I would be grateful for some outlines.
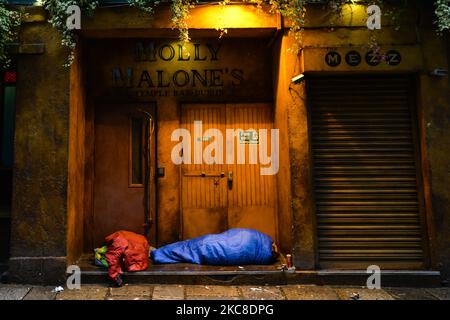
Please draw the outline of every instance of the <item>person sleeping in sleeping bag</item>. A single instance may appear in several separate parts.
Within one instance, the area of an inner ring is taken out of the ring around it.
[[[150,248],[146,238],[144,236],[128,231],[122,230],[114,233],[106,237],[105,240],[107,246],[107,250],[105,256],[106,260],[106,264],[109,268],[108,272],[109,276],[119,286],[123,285],[122,275],[124,271],[131,271],[129,272],[146,270],[149,264],[148,253]]]
[[[259,265],[270,264],[274,262],[278,255],[278,250],[271,237],[256,230],[249,229],[235,228],[219,234],[212,234],[170,244],[157,249],[153,248],[150,251],[150,258],[154,264],[185,263],[212,265]]]

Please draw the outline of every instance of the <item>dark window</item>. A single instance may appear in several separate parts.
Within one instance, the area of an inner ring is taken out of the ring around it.
[[[12,175],[13,155],[14,133],[15,114],[16,82],[16,73],[13,69],[4,72],[0,72],[0,265],[9,258],[10,221],[12,193]]]
[[[15,71],[7,71],[3,74],[2,97],[2,120],[1,143],[1,166],[8,168],[12,167],[13,157],[14,124],[15,114],[15,103],[16,89],[15,85],[16,79],[16,75]]]
[[[130,171],[131,181],[131,186],[143,186],[143,146],[144,122],[142,118],[136,117],[132,117],[130,121],[131,127],[131,141],[130,145],[131,165]]]

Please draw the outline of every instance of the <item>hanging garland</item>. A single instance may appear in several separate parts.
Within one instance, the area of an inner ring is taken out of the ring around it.
[[[289,20],[291,24],[290,29],[291,34],[294,38],[294,46],[290,49],[296,53],[300,50],[302,39],[302,34],[305,23],[306,7],[307,0],[270,0],[271,8],[271,12],[276,12],[280,14],[285,18]]]
[[[437,18],[436,22],[438,33],[442,34],[445,30],[450,30],[450,0],[435,0],[435,5],[436,7],[435,14]]]
[[[6,5],[6,0],[0,0],[0,69],[9,67],[11,63],[11,60],[8,54],[8,45],[12,43],[17,39],[17,35],[23,16],[23,12],[8,9]]]
[[[146,13],[153,13],[153,6],[159,4],[159,1],[147,0],[128,0],[129,5],[137,8],[142,11]]]
[[[184,43],[190,42],[190,36],[189,36],[187,20],[190,14],[190,9],[194,7],[193,1],[189,0],[173,0],[171,4],[172,18],[171,17],[172,23],[172,29],[178,29],[179,33],[179,40]]]
[[[78,5],[80,8],[82,13],[87,16],[92,16],[99,5],[99,0],[42,0],[42,5],[50,14],[50,18],[49,22],[60,32],[62,38],[61,45],[69,49],[69,55],[68,60],[65,66],[70,66],[74,59],[74,51],[77,41],[77,33],[67,28],[66,21],[68,17],[67,8],[72,5]],[[179,30],[180,35],[179,37],[182,42],[189,42],[190,40],[188,33],[188,26],[186,21],[189,15],[190,8],[193,7],[190,0],[174,0],[171,5],[172,15],[172,21],[173,27]],[[128,4],[147,14],[152,14],[154,11],[153,7],[159,4],[161,1],[153,0],[127,0]]]
[[[96,0],[43,0],[42,5],[50,14],[49,23],[60,32],[62,40],[61,41],[61,45],[69,49],[69,53],[68,60],[65,66],[70,66],[74,59],[74,52],[77,41],[77,36],[75,32],[67,28],[67,24],[66,22],[68,17],[67,8],[72,5],[78,5],[80,8],[82,13],[88,15],[92,15],[95,10],[98,6],[98,1]]]
[[[84,15],[91,16],[99,5],[99,0],[37,0],[36,5],[42,5],[50,14],[49,22],[60,32],[62,38],[61,45],[69,49],[68,67],[73,61],[73,53],[76,46],[77,36],[75,32],[67,28],[66,22],[68,15],[65,10],[71,5],[78,5]],[[290,30],[299,49],[301,45],[302,32],[305,24],[306,6],[309,1],[305,0],[243,0],[257,5],[260,9],[264,5],[269,4],[271,13],[278,13],[291,23]],[[10,63],[7,52],[7,45],[15,40],[23,15],[18,11],[8,8],[5,0],[0,0],[0,66],[5,67]],[[187,21],[191,10],[199,0],[172,0],[170,6],[172,13],[171,21],[173,29],[179,30],[179,38],[181,42],[185,43],[190,41]],[[441,34],[446,31],[450,30],[450,0],[435,0],[435,9],[437,32]],[[392,1],[387,0],[329,0],[327,1],[318,1],[318,3],[325,3],[328,9],[336,15],[340,15],[343,6],[347,4],[377,4],[381,6]],[[127,0],[128,4],[147,14],[152,14],[155,6],[159,4],[161,0]],[[383,10],[384,16],[390,16],[392,20],[396,20],[399,15],[397,10]],[[219,26],[220,37],[227,32],[226,28]],[[218,3],[222,6],[229,4],[230,0],[223,0]],[[404,4],[408,0],[402,0]]]

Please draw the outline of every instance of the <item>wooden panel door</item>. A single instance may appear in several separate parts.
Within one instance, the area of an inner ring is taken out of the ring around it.
[[[217,129],[223,132],[225,131],[226,109],[224,104],[201,105],[185,105],[182,109],[182,127],[188,130],[191,136],[191,145],[190,160],[191,164],[184,163],[181,170],[182,180],[182,235],[183,239],[187,239],[210,233],[219,233],[228,229],[227,214],[227,190],[226,179],[224,179],[226,167],[223,163],[223,156],[220,164],[206,164],[203,160],[202,154],[206,147],[213,142],[215,138],[207,132],[208,129]],[[195,133],[194,123],[201,120],[201,132]],[[189,157],[188,151],[184,148],[183,155],[185,158]]]
[[[98,246],[103,243],[105,236],[122,229],[142,234],[144,233],[144,190],[146,167],[144,161],[144,153],[146,141],[145,126],[145,115],[139,110],[143,110],[151,114],[153,109],[151,105],[123,105],[107,104],[96,106],[95,112],[94,193],[94,220],[93,233],[94,245]],[[154,182],[153,175],[154,165],[154,142],[152,138],[150,144],[149,183],[150,187],[149,200],[150,215],[153,216]],[[150,233],[153,238],[154,232],[152,227]]]
[[[261,141],[247,141],[240,136],[244,131],[246,133],[257,132],[261,129],[267,129],[268,146],[266,154],[270,156],[271,145],[272,113],[272,106],[268,104],[229,104],[227,107],[227,129],[233,129],[236,133],[234,140],[234,159],[233,163],[227,166],[228,174],[232,174],[232,184],[228,189],[228,222],[229,228],[251,228],[256,229],[269,235],[275,240],[277,239],[277,222],[276,201],[277,197],[276,182],[276,175],[262,175],[258,148],[262,146]],[[239,148],[245,151],[245,164],[239,164],[238,157]],[[250,152],[253,147],[253,154],[257,156],[257,161],[250,160]],[[231,144],[228,138],[227,144]]]
[[[182,238],[186,239],[210,233],[222,232],[230,228],[252,228],[263,232],[277,239],[276,190],[275,175],[260,175],[261,166],[259,163],[250,164],[250,149],[260,147],[257,143],[247,143],[240,136],[240,132],[248,132],[261,129],[268,129],[270,151],[270,130],[272,126],[272,108],[270,104],[215,104],[211,105],[199,104],[189,104],[182,107],[182,127],[187,129],[191,134],[191,164],[183,163],[182,168]],[[203,158],[202,164],[194,164],[195,153],[200,149],[194,150],[194,144],[196,139],[204,153],[209,154],[208,148],[216,139],[207,129],[214,129],[220,130],[223,149],[220,155],[221,163],[206,164]],[[194,121],[202,121],[201,134],[194,135]],[[238,150],[243,150],[244,163],[238,163]],[[227,137],[227,130],[233,130],[234,135]],[[227,159],[227,146],[233,157],[228,156],[231,160]]]

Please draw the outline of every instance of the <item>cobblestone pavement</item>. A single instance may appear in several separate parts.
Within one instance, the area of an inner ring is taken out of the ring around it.
[[[214,285],[208,286],[200,285],[126,285],[120,288],[112,288],[105,285],[83,285],[80,290],[65,290],[59,293],[52,292],[53,287],[7,284],[0,284],[0,300],[450,300],[450,288],[386,288],[378,290],[370,290],[366,288],[358,287],[332,286],[300,285],[266,286],[220,286]]]

